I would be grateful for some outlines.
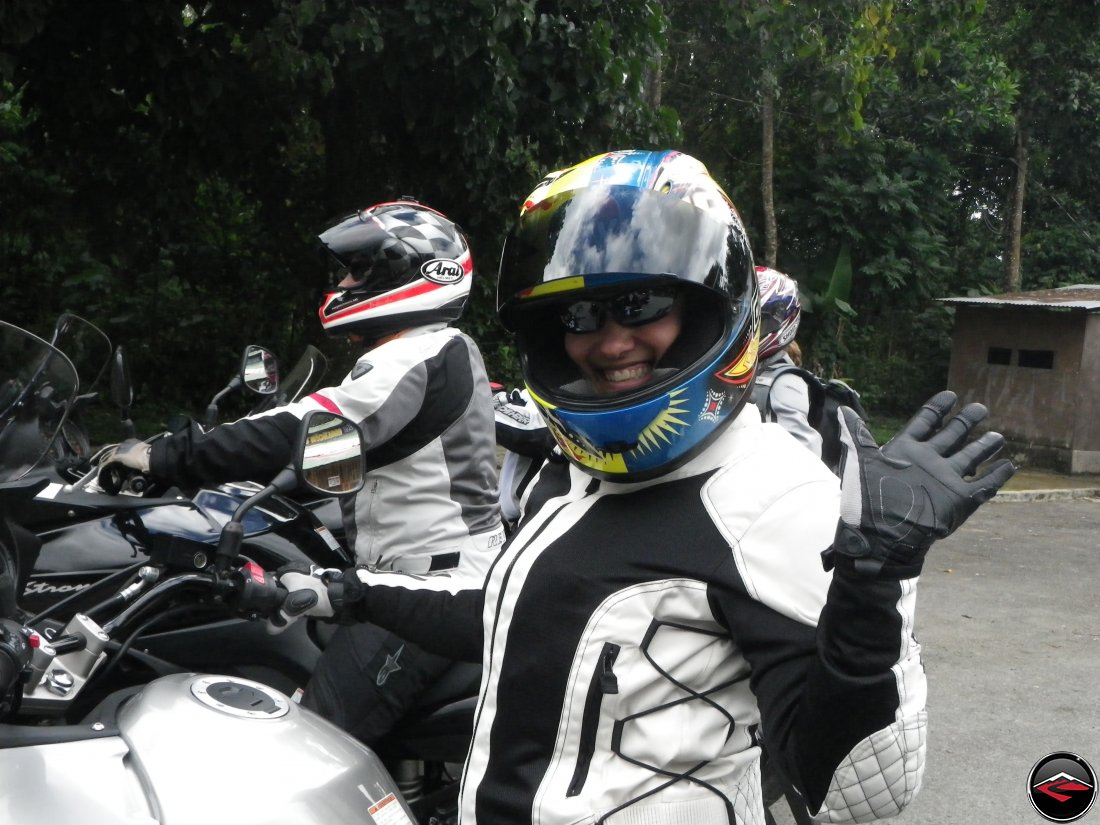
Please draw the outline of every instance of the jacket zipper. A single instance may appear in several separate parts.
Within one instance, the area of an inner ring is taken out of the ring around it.
[[[577,796],[583,789],[594,753],[603,695],[618,693],[618,685],[613,666],[622,646],[607,642],[603,646],[587,692],[582,718],[577,764],[567,792],[568,797]]]
[[[373,517],[377,501],[379,483],[378,479],[370,479],[369,487],[366,491],[367,497],[367,509],[363,521],[367,528],[366,546],[363,552],[369,566],[376,567],[380,561],[375,539],[378,533]],[[354,546],[351,551],[355,554]]]

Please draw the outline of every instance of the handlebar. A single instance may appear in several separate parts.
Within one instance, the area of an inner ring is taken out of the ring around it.
[[[177,574],[155,584],[151,589],[137,597],[132,603],[103,625],[103,630],[110,636],[147,612],[151,606],[190,587],[197,587],[214,594],[217,601],[253,620],[275,615],[286,599],[287,591],[277,583],[273,574],[265,571],[248,559],[241,566],[226,573],[200,571]]]
[[[2,705],[10,690],[14,685],[20,674],[30,661],[30,648],[19,625],[10,619],[0,619],[0,705]]]
[[[30,643],[40,639],[38,633],[8,620],[0,620],[0,718],[5,717],[12,703],[8,701],[11,689],[22,686],[22,706],[52,715],[63,714],[89,681],[103,679],[117,667],[135,641],[155,623],[193,615],[200,601],[180,600],[174,597],[190,589],[213,595],[213,602],[230,611],[255,619],[276,614],[288,594],[274,579],[251,560],[242,559],[242,563],[222,573],[212,566],[204,570],[178,573],[157,582],[158,567],[144,566],[138,576],[102,605],[114,617],[101,626],[87,614],[76,614],[65,627],[64,634],[48,643],[38,641],[32,657]],[[55,691],[42,680],[47,670],[53,675],[61,674],[69,679],[68,690]]]
[[[211,594],[213,604],[253,619],[275,616],[289,595],[270,574],[240,554],[244,518],[253,507],[301,483],[329,495],[351,495],[363,486],[363,434],[349,418],[323,411],[308,411],[300,423],[295,454],[291,462],[265,487],[238,504],[228,522],[223,525],[213,562],[201,569],[177,573],[161,581],[155,581],[169,566],[158,562],[138,569],[138,578],[124,587],[116,595],[92,609],[114,617],[101,626],[88,614],[77,613],[66,627],[66,634],[81,634],[88,645],[82,650],[67,643],[61,653],[42,645],[35,655],[44,662],[15,668],[17,674],[27,671],[31,676],[24,689],[24,699],[55,712],[72,701],[88,679],[111,669],[119,662],[126,649],[153,623],[193,612],[193,604],[172,604],[148,616],[163,601],[193,586]],[[46,660],[55,660],[58,670],[75,678],[64,692],[52,694],[41,682]],[[121,630],[130,635],[118,645],[114,658],[101,667],[109,653],[106,647]],[[69,492],[91,482],[94,472],[68,488]],[[207,563],[207,555],[192,557],[195,564]],[[337,489],[321,482],[335,479],[340,483]],[[101,460],[108,453],[106,448],[95,457]],[[338,476],[326,471],[339,467]],[[34,682],[35,671],[40,679]]]
[[[145,612],[148,607],[163,598],[191,585],[202,585],[206,588],[212,590],[218,585],[217,579],[212,573],[200,572],[178,574],[156,584],[147,592],[141,595],[111,620],[103,625],[104,632],[111,636],[118,628],[125,626],[137,616]]]

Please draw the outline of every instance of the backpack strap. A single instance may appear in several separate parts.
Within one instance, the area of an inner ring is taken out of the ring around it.
[[[795,374],[802,378],[807,385],[810,404],[808,415],[808,423],[817,430],[824,412],[825,394],[821,381],[816,375],[801,367],[792,364],[788,364],[770,372],[769,377],[772,381],[768,386],[761,411],[766,421],[772,412],[771,399],[771,393],[776,381],[784,374]]]

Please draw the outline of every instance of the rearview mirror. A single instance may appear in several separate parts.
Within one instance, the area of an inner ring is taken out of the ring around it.
[[[364,441],[359,427],[345,417],[325,411],[315,410],[307,413],[300,431],[301,435],[295,466],[300,482],[305,486],[320,493],[337,496],[353,494],[362,488],[365,474],[364,451]]]
[[[261,395],[272,395],[277,391],[279,384],[279,376],[277,358],[271,351],[263,347],[255,345],[249,345],[245,350],[243,355],[240,374],[246,389]]]
[[[247,345],[244,350],[238,370],[226,386],[217,393],[207,406],[204,418],[204,425],[208,428],[217,426],[219,417],[219,404],[223,398],[232,392],[239,390],[242,386],[250,391],[263,395],[272,395],[278,390],[279,380],[277,359],[271,351],[257,345]]]
[[[281,470],[267,487],[239,504],[228,522],[223,525],[215,558],[216,570],[224,574],[239,554],[244,534],[243,519],[249,509],[274,494],[292,490],[297,484],[330,496],[350,495],[363,487],[365,473],[364,442],[360,428],[346,417],[323,410],[310,410],[299,424],[297,447],[292,462]]]

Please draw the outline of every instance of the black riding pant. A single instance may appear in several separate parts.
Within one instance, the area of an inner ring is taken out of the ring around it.
[[[304,691],[301,703],[348,732],[369,746],[373,746],[411,710],[415,707],[421,694],[453,664],[453,660],[432,654],[375,625],[363,623],[338,628]]]

